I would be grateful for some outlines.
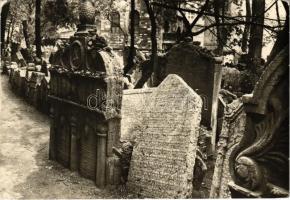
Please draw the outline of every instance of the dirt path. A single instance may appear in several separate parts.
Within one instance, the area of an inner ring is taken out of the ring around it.
[[[0,75],[0,165],[0,198],[119,198],[116,191],[110,190],[99,190],[92,181],[85,179],[52,161],[48,160],[49,124],[49,118],[36,110],[21,98],[16,96],[9,90],[8,76]]]

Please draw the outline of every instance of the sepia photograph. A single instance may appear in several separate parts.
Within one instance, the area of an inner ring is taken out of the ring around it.
[[[0,0],[1,25],[0,80],[0,199],[176,199],[289,198],[289,0]]]

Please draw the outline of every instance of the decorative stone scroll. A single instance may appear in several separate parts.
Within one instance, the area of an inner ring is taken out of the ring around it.
[[[192,193],[193,175],[196,157],[197,145],[199,134],[199,128],[201,116],[202,100],[181,78],[176,75],[168,75],[166,79],[155,89],[152,92],[148,98],[149,102],[142,112],[143,117],[138,125],[139,129],[136,135],[130,167],[128,181],[128,186],[129,190],[139,197],[154,198],[184,198],[191,197]]]
[[[238,147],[238,150],[231,155],[233,158],[230,163],[230,167],[233,180],[229,185],[231,189],[232,197],[263,197],[267,198],[284,197],[289,196],[289,65],[289,44],[269,63],[260,79],[255,87],[252,95],[247,95],[243,97],[244,105],[247,115],[246,130],[241,142]]]

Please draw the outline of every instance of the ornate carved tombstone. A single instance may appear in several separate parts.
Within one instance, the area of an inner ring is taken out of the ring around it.
[[[277,197],[285,197],[289,195],[289,68],[288,66],[289,62],[288,57],[289,51],[288,46],[280,52],[266,68],[255,88],[252,95],[244,96],[244,106],[247,115],[245,133],[237,150],[233,152],[230,167],[234,181],[229,184],[231,189],[232,197],[266,197],[270,198]]]
[[[72,170],[79,171],[83,176],[96,181],[97,186],[102,187],[108,184],[118,184],[117,179],[114,175],[116,171],[115,165],[117,158],[113,157],[112,146],[118,146],[119,136],[119,116],[122,87],[122,70],[112,51],[106,46],[106,42],[96,34],[96,30],[94,24],[94,14],[95,10],[91,1],[80,1],[80,24],[77,31],[65,48],[61,50],[59,65],[53,65],[51,72],[50,88],[51,112],[50,158],[59,162]]]
[[[230,198],[231,196],[228,185],[227,183],[232,180],[230,175],[229,164],[232,152],[235,150],[241,139],[243,135],[245,130],[246,116],[241,99],[236,99],[231,103],[226,105],[225,108],[221,133],[219,136],[219,140],[217,146],[217,154],[215,164],[214,173],[212,179],[210,194],[210,198]]]

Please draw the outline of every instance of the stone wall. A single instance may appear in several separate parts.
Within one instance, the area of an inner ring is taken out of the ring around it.
[[[11,86],[12,91],[16,93],[18,95],[24,98],[27,102],[31,104],[39,110],[45,113],[48,113],[50,105],[48,101],[49,87],[50,77],[45,75],[44,73],[36,71],[30,71],[25,67],[20,68],[16,67],[8,67],[9,75],[9,82]]]

